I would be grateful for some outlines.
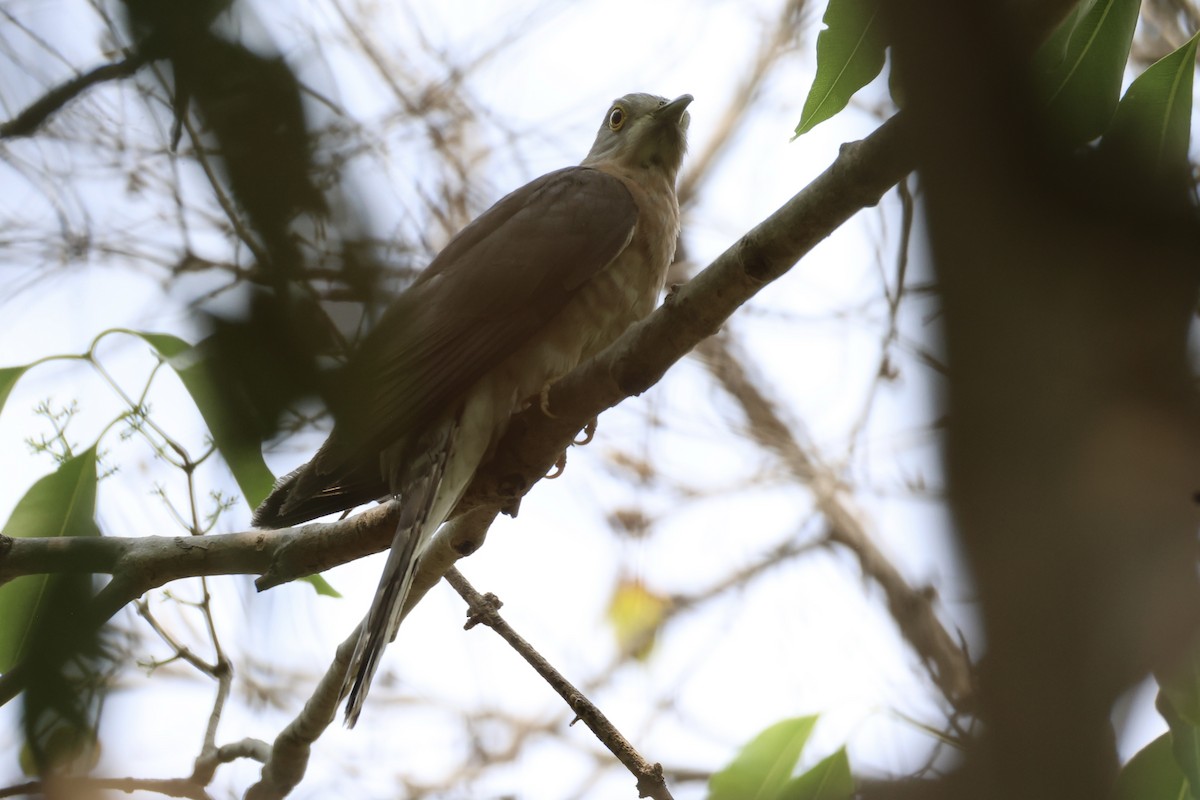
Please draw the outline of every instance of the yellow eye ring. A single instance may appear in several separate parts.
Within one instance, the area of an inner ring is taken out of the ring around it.
[[[607,120],[608,127],[615,132],[621,129],[625,122],[627,117],[626,111],[620,106],[614,106],[609,112]]]

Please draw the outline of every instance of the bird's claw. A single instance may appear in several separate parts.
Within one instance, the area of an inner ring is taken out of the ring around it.
[[[583,429],[583,438],[573,440],[573,445],[581,446],[589,444],[593,440],[597,427],[597,418],[593,418],[587,423]]]
[[[557,458],[554,464],[554,471],[549,473],[545,477],[545,479],[550,480],[556,479],[564,473],[567,460],[567,455],[565,449]]]

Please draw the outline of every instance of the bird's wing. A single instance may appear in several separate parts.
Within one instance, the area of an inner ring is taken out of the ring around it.
[[[352,400],[338,417],[338,442],[317,470],[325,474],[345,471],[362,452],[376,453],[458,405],[470,387],[551,321],[580,287],[608,265],[630,242],[637,220],[637,207],[627,188],[618,179],[589,167],[571,167],[547,174],[506,196],[455,236],[420,277],[385,313],[351,362],[348,372]]]

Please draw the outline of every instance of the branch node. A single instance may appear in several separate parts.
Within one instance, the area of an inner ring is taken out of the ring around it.
[[[640,798],[653,798],[668,797],[663,765],[656,762],[639,773],[636,785]]]
[[[464,626],[464,630],[470,630],[480,623],[492,628],[497,618],[497,613],[503,605],[502,601],[494,594],[489,592],[483,595],[470,605],[467,614],[467,621]]]

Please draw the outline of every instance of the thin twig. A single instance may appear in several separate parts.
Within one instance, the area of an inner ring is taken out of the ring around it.
[[[821,536],[801,540],[798,534],[787,538],[761,555],[753,562],[727,575],[708,586],[692,593],[668,595],[662,614],[652,626],[646,626],[624,642],[609,664],[586,684],[586,690],[594,692],[603,686],[621,666],[653,644],[656,637],[674,618],[738,589],[746,587],[758,576],[768,571],[779,567],[791,560],[810,553],[828,545],[828,538]]]
[[[468,604],[468,629],[481,623],[489,627],[505,640],[564,700],[576,715],[635,777],[640,797],[649,797],[658,800],[672,800],[666,785],[661,765],[648,762],[616,728],[607,717],[505,621],[498,612],[500,605],[494,595],[482,595],[475,590],[460,572],[453,568],[446,573],[446,580]]]
[[[189,779],[117,778],[63,776],[28,782],[23,784],[0,788],[0,798],[41,796],[48,797],[62,797],[81,796],[101,790],[109,790],[127,793],[140,792],[150,792],[170,797],[187,798],[191,800],[213,800],[206,790]]]
[[[679,181],[677,192],[680,206],[686,208],[698,196],[700,188],[712,173],[714,167],[734,140],[734,134],[742,129],[744,118],[758,97],[766,80],[783,55],[792,50],[799,36],[799,24],[803,19],[806,0],[784,0],[779,17],[771,31],[766,35],[747,72],[738,85],[703,149],[690,158],[690,165]]]
[[[334,719],[341,696],[341,690],[352,653],[360,634],[361,624],[337,647],[335,658],[298,716],[282,730],[271,746],[269,755],[264,764],[260,780],[247,790],[244,800],[279,800],[287,795],[303,778],[311,752],[311,747]]]
[[[747,353],[733,351],[732,337],[722,334],[704,341],[697,349],[709,370],[729,395],[739,403],[750,422],[749,428],[756,441],[779,457],[797,482],[809,487],[817,507],[829,525],[828,539],[852,551],[857,558],[864,575],[876,582],[884,590],[890,612],[902,634],[917,653],[946,698],[958,710],[970,708],[973,695],[973,671],[967,655],[937,617],[933,596],[929,590],[911,586],[874,542],[832,470],[825,465],[814,444],[800,441],[775,404],[747,376]]]
[[[152,630],[174,651],[174,656],[171,661],[178,659],[184,661],[200,672],[210,677],[215,677],[217,670],[217,666],[208,664],[196,655],[187,647],[176,641],[172,634],[163,627],[150,611],[148,602],[144,600],[138,600],[135,604],[138,614],[143,617]],[[157,662],[150,667],[158,666]]]
[[[825,172],[673,294],[660,309],[622,335],[615,344],[550,387],[550,401],[558,416],[548,419],[536,406],[514,418],[494,458],[480,469],[456,511],[460,514],[483,505],[508,508],[546,474],[559,455],[589,421],[627,397],[645,391],[761,289],[787,272],[800,258],[858,210],[873,203],[910,170],[908,141],[902,121],[895,117],[863,141],[844,145],[837,159]],[[0,538],[0,579],[41,572],[111,572],[114,579],[98,593],[89,612],[97,626],[148,590],[178,578],[220,574],[260,574],[260,590],[387,548],[395,525],[394,508],[384,506],[337,523],[318,523],[282,531],[257,531],[200,537]],[[8,702],[24,684],[26,671],[19,664],[0,678],[0,704]]]

